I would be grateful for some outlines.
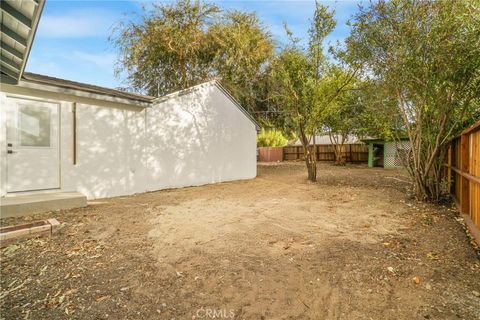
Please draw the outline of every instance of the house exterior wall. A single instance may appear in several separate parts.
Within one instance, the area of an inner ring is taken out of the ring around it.
[[[152,190],[197,185],[233,180],[254,178],[256,174],[256,130],[254,125],[215,85],[207,84],[196,87],[197,89],[187,94],[156,102],[147,112],[146,164],[149,180],[147,190]]]
[[[132,194],[145,191],[144,184],[145,177],[144,162],[142,162],[145,136],[145,109],[120,107],[116,108],[87,104],[78,103],[76,107],[77,129],[77,149],[76,164],[73,166],[73,117],[71,112],[61,120],[65,124],[63,144],[62,148],[65,152],[62,163],[62,187],[70,191],[77,191],[85,195],[90,199]]]
[[[145,108],[45,92],[14,86],[2,86],[0,97],[2,105],[8,95],[40,99],[44,101],[56,102],[60,104],[60,180],[61,191],[79,191],[91,199],[124,195],[169,188],[192,186],[225,181],[254,178],[256,174],[256,129],[254,124],[242,114],[235,104],[212,83],[207,83],[184,95],[153,103],[152,107]],[[0,112],[0,129],[2,133],[0,140],[1,158],[0,192],[3,197],[6,193],[6,170],[6,158],[5,119],[4,114]],[[73,163],[73,108],[76,103],[76,164]]]
[[[7,97],[4,92],[0,92],[0,106],[4,106],[0,108],[0,197],[6,195],[6,172],[7,162],[6,164],[7,148],[6,135],[7,131],[6,124],[6,109],[5,107],[7,103]]]

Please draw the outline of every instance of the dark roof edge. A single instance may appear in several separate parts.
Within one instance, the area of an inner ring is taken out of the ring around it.
[[[110,96],[118,98],[122,98],[132,100],[151,103],[155,98],[150,96],[140,95],[142,94],[131,93],[109,88],[68,80],[33,73],[25,72],[22,77],[22,81],[23,80],[30,82],[60,87],[70,89],[84,91],[92,93]]]

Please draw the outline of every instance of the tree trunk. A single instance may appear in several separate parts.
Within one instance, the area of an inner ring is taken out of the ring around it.
[[[315,132],[313,132],[313,146],[311,145],[309,140],[306,134],[303,126],[300,126],[300,134],[299,136],[303,146],[306,166],[307,167],[308,179],[309,181],[316,182],[317,172],[316,160],[316,156],[315,135],[314,137]]]
[[[448,149],[444,146],[436,155],[435,159],[428,168],[428,174],[426,168],[427,164],[425,160],[420,161],[420,166],[414,171],[414,189],[417,200],[424,201],[436,202],[440,201],[443,195],[449,191],[445,189],[447,185],[444,181],[444,176],[443,163]]]
[[[329,134],[329,138],[334,151],[334,164],[337,165],[346,165],[346,160],[343,153],[344,139],[343,134],[341,139],[341,143],[339,143],[338,139],[338,135],[336,135],[330,131]]]
[[[312,150],[312,146],[308,146],[307,148],[308,150],[306,155],[305,158],[307,168],[308,176],[308,180],[314,182],[316,182],[317,172],[316,159],[316,155],[314,150]],[[315,145],[313,145],[313,149],[315,149]]]
[[[343,151],[344,147],[344,144],[336,144],[334,145],[335,159],[335,165],[343,166],[346,165],[346,159]]]

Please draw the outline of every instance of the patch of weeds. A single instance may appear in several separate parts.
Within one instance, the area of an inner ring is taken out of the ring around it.
[[[429,259],[434,260],[439,260],[438,255],[437,253],[433,252],[428,252],[426,255]]]
[[[423,225],[432,226],[434,222],[434,220],[432,215],[424,215],[421,220],[421,222]]]
[[[15,254],[15,253],[20,247],[20,245],[16,244],[11,244],[3,249],[2,252],[6,257],[9,257]]]
[[[398,269],[394,267],[390,267],[392,266],[388,267],[387,266],[387,271],[388,271],[392,274],[396,276],[399,276],[400,274]]]

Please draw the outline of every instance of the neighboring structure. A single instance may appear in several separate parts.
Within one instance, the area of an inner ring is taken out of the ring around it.
[[[2,204],[11,203],[11,198],[27,193],[29,197],[45,194],[52,198],[52,193],[80,192],[89,199],[126,195],[160,189],[199,185],[224,181],[254,178],[256,174],[256,134],[259,127],[253,118],[214,80],[159,98],[154,98],[46,76],[22,72],[43,4],[42,0],[2,1],[2,39],[0,105],[0,193]],[[24,60],[20,61],[12,57],[3,46],[7,41]],[[30,26],[28,34],[22,28],[16,29],[13,17]],[[29,4],[36,5],[33,10]]]
[[[388,168],[403,167],[403,160],[406,156],[410,148],[410,144],[407,138],[400,141],[388,141],[381,139],[371,138],[361,140],[365,143],[368,144],[369,148],[368,159],[368,167],[379,167]]]
[[[319,135],[315,136],[315,144],[318,145],[332,145],[332,143],[328,134],[323,134],[325,135]],[[362,142],[357,136],[353,135],[348,135],[345,140],[343,144],[362,144]],[[298,139],[292,144],[296,146],[301,146],[302,144],[300,140]],[[342,135],[336,135],[335,137],[339,143],[340,143],[342,139]],[[312,140],[311,144],[312,142],[313,144],[313,138]]]

